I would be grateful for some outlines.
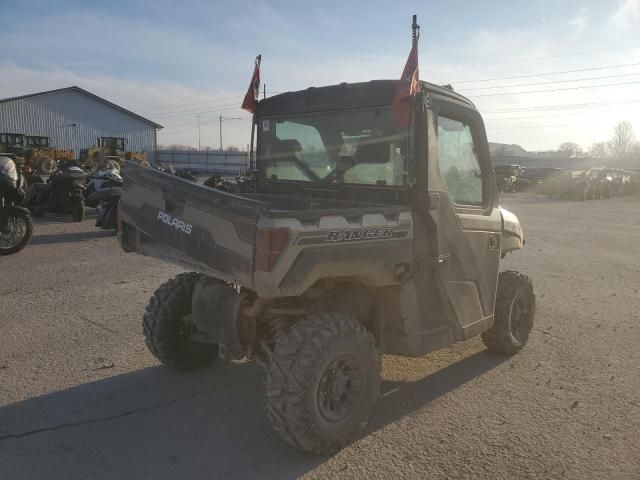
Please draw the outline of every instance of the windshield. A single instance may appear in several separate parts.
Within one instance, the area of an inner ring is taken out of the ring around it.
[[[310,114],[290,117],[273,117],[261,119],[259,123],[259,143],[258,166],[261,178],[270,180],[399,186],[407,184],[408,129],[399,130],[396,125],[392,109],[388,107],[372,109]]]

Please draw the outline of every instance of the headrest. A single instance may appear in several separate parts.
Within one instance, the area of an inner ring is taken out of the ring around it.
[[[358,163],[386,163],[389,161],[390,153],[390,145],[389,141],[380,141],[376,139],[363,139],[358,144],[354,155]]]
[[[300,142],[294,139],[287,139],[283,140],[279,140],[274,143],[274,150],[279,153],[295,153],[301,151],[302,149]]]

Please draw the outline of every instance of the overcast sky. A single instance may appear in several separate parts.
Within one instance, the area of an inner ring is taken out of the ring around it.
[[[449,84],[472,99],[484,115],[490,141],[519,144],[531,150],[556,148],[562,141],[575,141],[588,148],[593,142],[607,140],[616,121],[630,120],[640,135],[640,0],[586,0],[428,1],[325,1],[309,4],[303,1],[180,1],[159,0],[94,2],[70,0],[50,1],[0,0],[0,98],[67,86],[77,85],[164,125],[158,142],[197,145],[197,115],[201,122],[202,145],[219,146],[218,116],[232,117],[223,124],[225,145],[246,146],[249,138],[249,115],[238,108],[251,75],[255,54],[263,54],[263,79],[270,93],[335,83],[399,77],[409,51],[411,14],[416,13],[421,24],[420,79]]]

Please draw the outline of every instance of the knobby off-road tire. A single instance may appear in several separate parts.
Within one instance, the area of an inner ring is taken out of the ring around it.
[[[489,330],[482,334],[482,340],[490,351],[507,355],[512,355],[520,351],[526,343],[533,327],[535,312],[535,296],[531,280],[524,274],[513,271],[503,271],[499,275],[493,325]]]
[[[200,274],[193,272],[178,275],[160,286],[149,300],[143,319],[143,331],[146,344],[151,353],[163,363],[169,366],[182,370],[191,370],[203,367],[211,363],[218,356],[218,346],[213,344],[189,343],[190,326],[184,322],[183,317],[191,313],[191,303],[195,284],[200,279]]]
[[[73,221],[78,222],[83,222],[85,215],[85,205],[83,199],[73,199],[71,205],[71,213]]]
[[[381,361],[373,337],[363,326],[347,316],[338,314],[312,314],[292,327],[291,332],[277,339],[271,363],[267,370],[265,400],[268,417],[275,431],[288,443],[301,450],[316,454],[330,454],[352,442],[365,430],[379,397]]]

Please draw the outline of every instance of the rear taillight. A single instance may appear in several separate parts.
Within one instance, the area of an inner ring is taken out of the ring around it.
[[[270,272],[280,255],[286,247],[289,241],[289,229],[259,229],[256,233],[256,243],[255,266],[256,270]]]

